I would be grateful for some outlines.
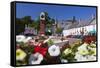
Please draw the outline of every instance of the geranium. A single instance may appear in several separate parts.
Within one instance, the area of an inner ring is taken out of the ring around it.
[[[84,42],[89,44],[93,41],[96,41],[96,37],[94,36],[85,36],[84,38]]]
[[[59,46],[53,45],[49,47],[48,51],[51,57],[52,56],[58,56],[60,54],[60,50]]]
[[[32,54],[31,53],[29,60],[29,64],[40,64],[43,59],[43,55],[37,52],[38,53]]]
[[[48,48],[46,48],[39,46],[35,46],[34,49],[34,53],[38,52],[44,56],[46,55],[47,51]]]
[[[16,60],[22,61],[26,56],[26,54],[23,50],[19,49],[17,49],[16,52]]]

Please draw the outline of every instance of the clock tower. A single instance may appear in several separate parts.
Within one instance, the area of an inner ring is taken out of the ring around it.
[[[45,17],[45,13],[43,12],[41,12],[40,17],[40,26],[39,35],[45,35],[45,30],[46,24]]]

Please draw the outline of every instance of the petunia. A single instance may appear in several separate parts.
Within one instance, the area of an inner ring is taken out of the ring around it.
[[[16,37],[16,41],[19,42],[23,42],[25,40],[25,36],[23,35],[17,35]]]
[[[16,41],[19,42],[27,43],[28,41],[32,39],[32,37],[27,37],[27,38],[23,35],[17,35],[16,37]]]
[[[78,50],[87,50],[87,48],[88,44],[86,43],[82,44],[82,45],[78,47]]]
[[[68,61],[69,60],[63,59],[61,59],[61,63],[67,63]]]
[[[87,55],[89,53],[88,48],[88,44],[85,43],[83,44],[79,47],[78,48],[78,53],[82,55]]]
[[[49,47],[48,51],[51,57],[52,56],[58,56],[60,54],[60,50],[59,46],[53,45]]]
[[[81,61],[88,61],[87,57],[82,55],[78,53],[77,52],[74,58],[78,61],[80,62]]]
[[[92,55],[88,55],[88,61],[95,61],[96,60],[96,56]]]
[[[16,60],[22,61],[26,56],[26,54],[23,50],[19,49],[17,49],[16,52]]]
[[[85,55],[89,54],[88,50],[79,50],[78,52],[80,53],[78,54]]]
[[[71,49],[68,48],[64,50],[64,54],[67,55],[72,52]]]
[[[37,52],[38,53],[32,54],[31,53],[29,60],[29,64],[40,64],[43,59],[43,58],[42,54],[41,54]]]
[[[30,40],[32,40],[32,37],[28,37],[24,39],[23,42],[26,43]]]

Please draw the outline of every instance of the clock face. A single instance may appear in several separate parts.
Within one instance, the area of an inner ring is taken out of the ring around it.
[[[43,12],[40,13],[40,18],[41,20],[45,20],[45,13]]]
[[[44,15],[41,15],[41,18],[44,18]]]

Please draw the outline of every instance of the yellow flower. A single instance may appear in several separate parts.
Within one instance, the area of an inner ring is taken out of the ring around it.
[[[64,52],[65,55],[67,55],[72,52],[71,49],[67,48]]]
[[[21,61],[26,57],[26,53],[22,50],[21,49],[17,49],[16,52],[16,60],[20,60]]]
[[[89,53],[88,50],[79,50],[79,52],[78,50],[79,54],[83,55],[87,55]]]

